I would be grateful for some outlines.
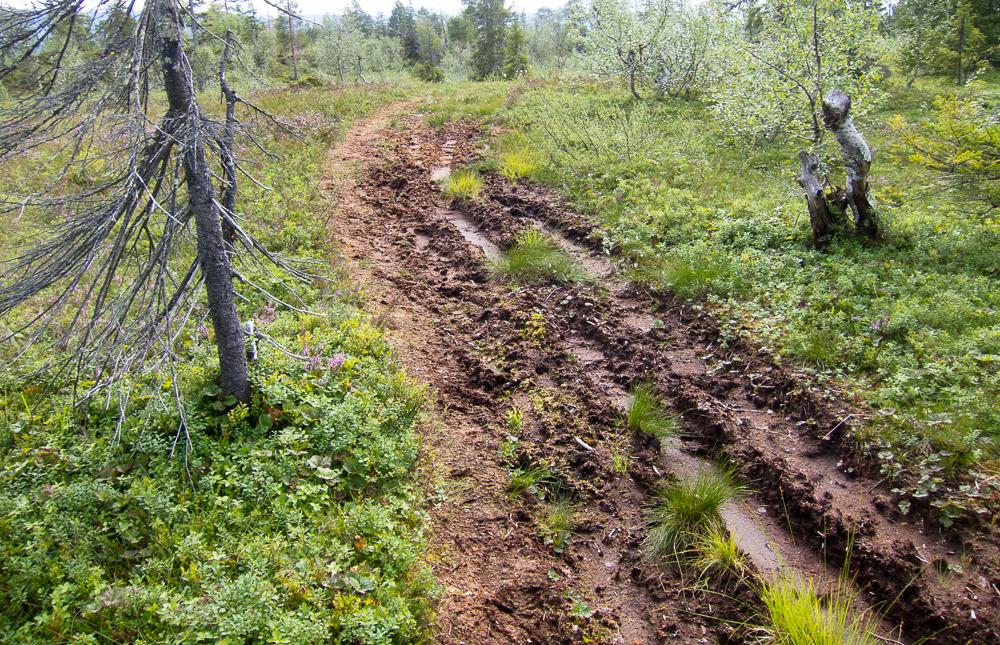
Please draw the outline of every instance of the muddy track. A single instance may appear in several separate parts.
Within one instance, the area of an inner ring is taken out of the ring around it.
[[[739,587],[722,596],[701,591],[670,568],[654,568],[640,557],[646,499],[663,476],[699,467],[695,453],[728,456],[759,493],[747,502],[727,509],[727,521],[764,575],[779,562],[812,576],[825,577],[852,546],[850,565],[865,595],[882,608],[908,637],[931,637],[938,642],[995,642],[1000,621],[994,567],[959,559],[968,552],[994,563],[993,551],[978,544],[954,544],[892,514],[889,496],[870,480],[849,477],[839,466],[837,433],[849,411],[806,392],[792,375],[740,343],[723,349],[712,322],[663,295],[637,290],[617,278],[613,262],[589,251],[591,226],[544,191],[491,178],[485,200],[451,205],[435,187],[431,176],[474,157],[478,131],[464,124],[432,131],[415,115],[393,124],[397,109],[384,111],[354,131],[331,155],[329,183],[337,189],[331,235],[377,318],[384,324],[404,366],[436,393],[434,409],[423,430],[431,481],[438,493],[432,508],[432,564],[445,592],[438,606],[437,641],[450,643],[537,642],[703,642],[741,638],[737,625],[752,613],[752,598]],[[590,285],[514,289],[488,281],[482,256],[505,246],[527,225],[562,231],[567,247],[597,279]],[[580,525],[563,555],[545,543],[539,528],[548,503],[531,495],[513,497],[506,491],[512,465],[550,464],[561,494],[575,505]],[[686,420],[687,436],[665,449],[629,436],[620,423],[628,386],[640,380],[653,382]],[[501,444],[510,437],[503,418],[513,406],[527,412],[513,456],[500,457]],[[627,475],[615,470],[613,451],[632,453]],[[935,561],[963,565],[961,574],[937,575]],[[372,159],[374,139],[383,142]]]

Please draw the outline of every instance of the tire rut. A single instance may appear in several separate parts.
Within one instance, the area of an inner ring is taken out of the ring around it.
[[[484,358],[482,348],[494,332],[482,317],[504,297],[504,290],[487,284],[481,261],[446,213],[430,186],[422,187],[409,176],[432,171],[419,161],[423,144],[390,127],[389,110],[354,132],[331,155],[331,177],[345,163],[359,163],[375,137],[395,142],[360,166],[360,180],[347,176],[338,181],[331,230],[332,240],[374,317],[383,324],[402,365],[414,377],[428,384],[433,394],[431,410],[422,428],[428,488],[434,491],[430,512],[433,534],[429,559],[443,592],[437,607],[435,641],[447,643],[650,643],[675,638],[694,643],[708,632],[707,621],[687,618],[685,612],[697,613],[679,581],[657,582],[659,601],[638,581],[648,577],[633,570],[642,529],[642,496],[633,485],[631,503],[624,503],[613,527],[595,498],[582,494],[579,502],[580,534],[563,556],[544,543],[537,527],[546,505],[533,497],[517,499],[508,494],[509,469],[499,457],[504,421],[517,382],[534,383],[512,373],[514,366],[499,369]],[[504,334],[518,331],[508,322]]]
[[[432,131],[417,114],[391,128],[389,110],[353,132],[331,157],[331,169],[364,160],[375,139],[385,142],[362,165],[360,178],[340,184],[331,231],[374,315],[384,324],[404,367],[437,394],[423,432],[431,483],[439,492],[430,511],[433,529],[431,561],[445,592],[438,606],[436,637],[439,642],[696,642],[742,640],[740,627],[755,607],[747,589],[707,592],[674,571],[652,567],[640,556],[647,499],[664,474],[699,467],[698,455],[727,456],[758,491],[748,503],[726,508],[730,525],[744,526],[743,544],[761,571],[775,570],[775,563],[831,580],[846,555],[865,597],[911,637],[930,637],[936,642],[985,642],[997,639],[998,610],[994,545],[980,541],[953,542],[891,512],[891,497],[875,482],[846,473],[837,447],[850,407],[814,398],[789,372],[740,342],[724,348],[719,331],[703,315],[660,294],[637,289],[619,277],[614,260],[597,252],[591,224],[541,189],[491,177],[479,203],[449,203],[433,185],[453,164],[474,160],[480,132],[472,125],[453,124]],[[598,286],[511,289],[489,282],[482,260],[509,245],[518,231],[531,225],[549,230],[598,278]],[[503,421],[512,405],[531,412],[516,444],[514,465],[548,464],[575,505],[580,522],[566,552],[558,555],[539,535],[549,500],[507,493],[511,464],[499,455],[510,434]],[[687,435],[665,449],[625,434],[620,421],[628,387],[639,381],[653,381],[686,421]],[[612,452],[625,445],[634,461],[626,476],[615,469]],[[940,577],[933,563],[962,561],[962,573]],[[959,558],[970,552],[981,559],[978,565]]]

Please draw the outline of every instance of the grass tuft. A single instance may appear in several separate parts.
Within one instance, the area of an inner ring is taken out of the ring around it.
[[[667,289],[676,296],[683,299],[693,299],[715,291],[722,278],[731,274],[731,265],[717,254],[707,253],[696,255],[676,253],[652,262],[647,262],[632,270],[629,277],[634,281],[654,287]]]
[[[788,575],[784,575],[773,581],[764,583],[760,592],[762,602],[765,608],[767,624],[760,629],[768,634],[767,642],[784,645],[873,645],[878,642],[865,615],[854,609],[854,597],[843,578],[832,593],[820,595],[811,581]]]
[[[666,408],[657,397],[654,387],[647,383],[642,383],[633,388],[627,411],[627,426],[634,431],[651,435],[657,439],[662,440],[678,434],[681,425],[679,417]]]
[[[500,156],[499,167],[499,171],[505,178],[514,183],[523,178],[528,177],[537,172],[541,166],[538,154],[534,151],[526,147],[522,147],[505,152]]]
[[[644,546],[647,556],[655,560],[680,556],[693,546],[695,542],[711,531],[724,531],[725,527],[720,512],[722,505],[744,493],[744,489],[734,481],[733,475],[725,471],[712,470],[701,473],[695,477],[668,485],[661,489],[652,516],[654,525],[647,535]]]
[[[747,557],[738,546],[730,533],[724,528],[720,526],[713,526],[696,539],[693,546],[694,554],[692,563],[702,578],[713,578],[718,579],[732,576],[739,579],[745,578],[750,571]]]
[[[541,522],[541,529],[545,544],[550,545],[556,553],[563,553],[572,538],[576,523],[576,506],[570,501],[566,499],[558,499],[549,505],[546,513]]]
[[[468,170],[460,170],[451,174],[446,181],[443,189],[446,195],[454,199],[468,201],[472,201],[476,199],[480,196],[482,189],[482,180],[474,171]]]
[[[520,496],[526,492],[541,498],[545,496],[545,489],[557,483],[552,471],[544,466],[528,466],[521,468],[516,468],[511,473],[511,480],[508,485],[508,492],[515,496]]]
[[[578,282],[585,281],[587,276],[578,263],[549,236],[539,230],[531,228],[519,234],[513,246],[489,264],[489,270],[495,278],[510,280],[517,283],[528,283],[549,281],[564,282]]]

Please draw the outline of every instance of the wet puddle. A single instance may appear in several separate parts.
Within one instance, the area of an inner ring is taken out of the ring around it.
[[[587,347],[577,346],[569,348],[569,354],[573,356],[580,364],[588,364],[605,360],[604,355],[600,352]]]
[[[484,254],[487,259],[494,259],[499,257],[501,253],[499,247],[489,240],[480,228],[459,212],[449,209],[439,209],[436,213],[453,225],[460,233],[466,241],[480,249]]]

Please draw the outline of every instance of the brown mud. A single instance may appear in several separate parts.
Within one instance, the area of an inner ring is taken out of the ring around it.
[[[615,259],[602,255],[590,223],[541,188],[490,177],[481,200],[452,204],[435,185],[452,167],[476,159],[479,130],[465,123],[432,130],[418,115],[400,116],[398,105],[367,120],[331,153],[327,182],[336,192],[330,233],[349,273],[390,338],[404,367],[434,392],[434,405],[422,430],[433,503],[431,564],[444,592],[437,608],[435,640],[443,643],[700,642],[746,640],[756,606],[746,584],[711,590],[672,566],[656,567],[641,556],[648,502],[662,480],[707,467],[706,457],[726,456],[756,493],[724,509],[728,527],[764,577],[785,569],[831,581],[847,555],[864,605],[886,613],[882,633],[946,643],[997,642],[1000,610],[995,550],[986,540],[951,541],[916,520],[897,515],[891,495],[875,480],[847,473],[838,439],[852,410],[803,386],[797,376],[740,340],[725,338],[703,312],[620,279]],[[539,226],[556,235],[593,278],[585,284],[517,288],[491,281],[484,261],[510,245],[517,231]],[[653,383],[685,421],[685,436],[664,445],[628,434],[621,419],[629,387],[640,380]],[[546,543],[542,529],[550,506],[557,501],[572,505],[578,522],[563,553]],[[508,492],[511,469],[545,465],[554,475],[532,493],[515,496]],[[515,429],[504,421],[513,407],[525,412],[523,426]],[[619,466],[627,453],[627,473]]]

